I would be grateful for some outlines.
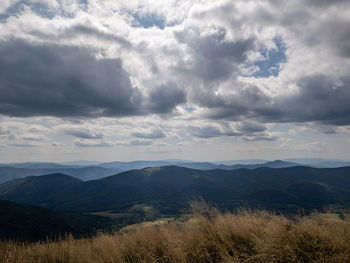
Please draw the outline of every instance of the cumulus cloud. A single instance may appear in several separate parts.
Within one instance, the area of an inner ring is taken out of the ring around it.
[[[275,135],[272,135],[267,133],[264,133],[260,134],[252,135],[248,136],[244,136],[243,139],[245,141],[275,141],[279,139],[279,136]]]
[[[177,87],[176,84],[172,83],[168,83],[167,85],[162,85],[151,90],[151,91],[149,95],[149,104],[148,109],[149,107],[150,112],[159,113],[170,113],[177,105],[182,104],[186,102],[186,95],[185,91],[182,90]]]
[[[65,130],[65,133],[73,136],[78,138],[87,139],[101,139],[104,137],[102,133],[99,133],[88,129],[80,128],[71,128]]]
[[[74,139],[74,144],[79,147],[112,147],[115,145],[112,143],[107,141],[101,140],[92,140],[80,139],[76,139],[75,141]]]
[[[208,138],[224,136],[240,136],[243,134],[242,133],[234,131],[231,127],[227,126],[228,127],[223,127],[211,125],[201,126],[189,126],[188,129],[189,133],[193,136],[200,138]]]
[[[4,12],[10,7],[14,4],[20,0],[4,0],[0,2],[0,13],[3,13]]]
[[[0,42],[0,91],[3,95],[0,99],[0,113],[12,116],[30,116],[41,115],[62,116],[83,116],[96,117],[106,115],[125,115],[138,113],[141,96],[137,89],[131,87],[128,75],[123,68],[120,60],[95,60],[87,50],[53,45],[34,45],[21,41]]]
[[[42,135],[36,134],[26,134],[24,135],[20,138],[26,141],[41,141],[45,139],[46,138]]]
[[[284,134],[298,140],[299,133],[294,132],[293,125],[311,127],[320,133],[332,134],[343,126],[350,126],[350,15],[350,2],[345,0],[330,1],[316,0],[274,1],[219,0],[215,1],[168,0],[160,1],[71,1],[41,0],[20,1],[8,0],[0,3],[0,105],[0,116],[23,117],[21,127],[28,126],[24,119],[47,116],[53,117],[59,125],[68,119],[81,120],[97,120],[104,117],[121,119],[132,118],[124,128],[110,128],[113,132],[107,133],[101,128],[82,127],[62,129],[63,133],[73,136],[73,143],[79,147],[94,147],[115,145],[106,140],[113,140],[132,146],[151,144],[151,140],[175,138],[180,140],[186,137],[210,138],[235,136],[244,141],[276,141],[282,136],[273,132],[272,124],[289,125]],[[51,133],[46,127],[21,128],[5,124],[0,126],[0,135],[7,140],[20,136]]]
[[[238,125],[238,130],[243,133],[251,133],[262,132],[266,130],[266,127],[258,123],[249,121],[245,121],[247,122],[243,122]]]
[[[132,136],[139,138],[146,139],[156,139],[165,138],[166,136],[166,134],[160,129],[154,129],[156,130],[140,132],[136,132],[132,133]]]
[[[208,111],[206,117],[214,119],[224,119],[239,120],[243,118],[253,119],[263,122],[306,122],[313,121],[333,125],[348,125],[349,78],[345,66],[336,77],[333,72],[298,72],[288,79],[280,78],[278,90],[282,90],[293,84],[299,89],[295,94],[279,92],[280,96],[272,96],[258,79],[239,78],[242,74],[241,69],[248,63],[253,64],[261,58],[261,50],[276,49],[276,37],[285,44],[289,65],[293,65],[302,54],[295,51],[303,45],[316,56],[319,49],[325,48],[324,54],[343,57],[342,65],[349,53],[349,37],[348,17],[333,17],[334,10],[344,12],[350,5],[345,1],[332,2],[333,9],[329,10],[330,4],[298,1],[278,3],[274,1],[252,2],[239,1],[234,3],[226,1],[176,4],[170,1],[158,5],[159,9],[153,9],[147,0],[143,5],[122,3],[116,4],[110,2],[102,3],[98,1],[85,7],[93,7],[100,12],[107,7],[116,10],[114,18],[125,23],[116,28],[108,14],[103,25],[98,12],[82,8],[85,18],[78,12],[64,24],[62,19],[44,20],[45,26],[41,27],[34,25],[20,28],[38,42],[29,41],[29,36],[21,34],[17,27],[21,17],[8,22],[7,34],[13,29],[21,40],[7,38],[0,42],[0,63],[1,75],[0,90],[4,95],[0,102],[0,113],[12,116],[26,116],[45,115],[62,117],[69,116],[99,117],[104,116],[126,116],[171,113],[177,106],[189,101]],[[132,13],[151,18],[163,17],[164,21],[177,20],[176,26],[165,25],[164,30],[149,28],[145,24],[143,30],[133,27],[130,21],[136,17]],[[313,17],[314,7],[325,13],[324,19]],[[79,36],[87,39],[89,48],[77,40]],[[175,19],[176,10],[183,12],[186,5],[187,13],[177,13],[182,19]],[[148,35],[148,31],[156,34],[158,44]],[[152,65],[153,73],[145,71],[148,63]],[[288,66],[280,69],[282,75],[289,70]],[[47,6],[66,6],[56,2]],[[132,50],[131,55],[125,55],[124,50]],[[328,98],[341,102],[335,105]],[[120,12],[124,9],[129,11],[123,16]],[[67,38],[73,41],[62,45]],[[340,62],[333,57],[330,62]],[[145,36],[142,41],[137,35]],[[262,29],[256,32],[258,25]],[[109,41],[108,46],[102,41]]]
[[[175,32],[176,39],[187,46],[191,57],[191,61],[186,61],[180,60],[179,64],[176,67],[177,71],[186,76],[196,75],[199,79],[208,83],[229,78],[233,73],[237,72],[237,66],[245,61],[247,57],[247,52],[253,48],[254,44],[254,40],[249,38],[245,39],[231,40],[227,38],[227,33],[226,28],[213,26],[207,34],[203,34],[200,28],[185,28],[183,31]]]
[[[202,127],[198,127],[192,126],[188,127],[189,132],[194,136],[201,138],[205,138],[218,137],[222,135],[222,134],[221,130],[217,127],[210,125]]]

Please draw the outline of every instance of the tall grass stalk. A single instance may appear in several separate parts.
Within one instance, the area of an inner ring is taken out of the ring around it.
[[[8,263],[55,262],[72,262],[76,263],[103,262],[117,263],[124,262],[231,262],[350,262],[350,217],[342,219],[315,213],[311,215],[289,219],[283,216],[263,211],[258,212],[242,211],[238,214],[220,213],[204,204],[198,202],[193,204],[194,217],[185,223],[175,222],[165,224],[134,228],[131,232],[116,233],[112,235],[101,234],[93,238],[76,240],[71,235],[62,240],[33,243],[20,243],[8,241],[0,242],[0,262]]]

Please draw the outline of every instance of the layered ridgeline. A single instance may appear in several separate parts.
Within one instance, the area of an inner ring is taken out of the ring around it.
[[[85,181],[97,179],[112,175],[123,171],[125,171],[117,168],[108,168],[96,166],[78,167],[62,166],[64,165],[59,166],[54,164],[50,165],[41,165],[25,167],[0,166],[0,183],[2,183],[14,179],[21,178],[29,176],[36,176],[49,174],[60,173],[69,175],[80,179]]]
[[[76,162],[59,164],[57,163],[16,163],[0,164],[0,183],[2,183],[13,179],[26,177],[58,173],[69,175],[80,179],[84,181],[90,180],[94,180],[113,175],[125,171],[150,167],[176,166],[200,170],[206,170],[221,169],[226,170],[249,169],[254,169],[263,167],[272,168],[285,168],[297,166],[305,166],[317,168],[332,168],[350,166],[350,162],[333,160],[313,159],[292,159],[290,161],[282,160],[269,161],[259,160],[224,161],[219,163],[203,162],[194,162],[182,160],[150,161],[115,162],[98,163],[94,162]]]
[[[234,164],[232,165],[216,164],[208,162],[197,162],[175,161],[143,161],[121,162],[114,162],[104,163],[86,166],[70,164],[44,163],[24,163],[0,164],[0,183],[1,183],[18,178],[23,178],[29,176],[47,175],[48,174],[60,173],[72,176],[80,179],[84,181],[99,179],[108,176],[114,175],[121,172],[136,169],[142,169],[148,167],[160,167],[174,165],[181,167],[203,170],[219,169],[230,170],[234,170],[244,168],[249,169],[253,169],[261,167],[277,168],[281,168],[297,166],[300,165],[298,163],[275,160],[277,161],[266,162],[255,164]]]
[[[292,162],[279,160],[271,161],[262,161],[255,163],[247,163],[243,164],[239,163],[238,164],[233,161],[226,164],[219,163],[205,162],[195,162],[187,161],[175,160],[173,161],[144,161],[122,162],[111,162],[103,163],[99,164],[100,167],[109,168],[116,168],[124,170],[141,169],[149,167],[177,166],[182,167],[200,170],[225,169],[223,170],[233,170],[245,168],[246,169],[254,169],[262,167],[275,168],[284,168],[288,167],[299,166],[303,164],[301,163]]]
[[[166,167],[148,168],[120,173],[113,176],[87,182],[62,174],[55,174],[22,178],[9,181],[0,185],[0,199],[35,205],[56,210],[75,212],[105,212],[117,214],[129,213],[142,206],[144,214],[150,213],[155,217],[177,215],[185,212],[192,200],[201,198],[223,209],[232,210],[243,207],[275,210],[287,213],[296,213],[300,208],[310,211],[314,209],[322,210],[330,206],[345,209],[350,208],[350,167],[328,169],[322,169],[306,167],[296,167],[275,169],[267,168],[229,170],[213,170],[205,171],[173,166]]]

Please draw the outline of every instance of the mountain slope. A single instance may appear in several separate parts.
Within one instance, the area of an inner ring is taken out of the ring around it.
[[[287,168],[296,166],[300,166],[300,164],[299,163],[289,162],[278,160],[274,160],[276,161],[271,161],[259,164],[254,164],[240,165],[242,164],[233,165],[223,169],[229,170],[244,169],[255,169],[264,167],[271,168]]]
[[[321,209],[329,204],[345,207],[350,207],[350,167],[331,169],[319,169],[306,167],[276,168],[241,169],[232,171],[218,170],[203,171],[173,166],[168,167],[148,168],[140,170],[133,170],[97,180],[84,182],[64,175],[51,175],[14,180],[0,185],[0,198],[15,201],[39,205],[60,210],[85,212],[113,210],[124,211],[137,204],[153,207],[163,214],[176,214],[187,208],[190,201],[201,197],[225,209],[233,209],[241,207],[275,209],[283,211],[295,211],[299,208],[312,209]]]
[[[113,225],[111,220],[103,217],[74,214],[68,214],[49,210],[34,206],[21,204],[0,200],[0,239],[2,240],[6,239],[27,241],[44,240],[48,237],[51,238],[56,238],[60,235],[64,236],[67,233],[71,233],[74,237],[90,236],[94,235],[100,230],[110,230]]]
[[[58,168],[21,168],[8,166],[4,166],[0,168],[0,183],[2,183],[14,179],[19,178],[23,178],[29,176],[47,175],[48,174],[60,173],[72,176],[80,179],[85,181],[89,180],[98,179],[118,173],[124,171],[117,168],[107,168],[95,166],[81,167],[77,168],[73,168],[62,166]]]
[[[80,180],[63,174],[50,174],[52,175],[37,176],[33,176],[12,180],[0,185],[1,189],[0,199],[5,199],[17,202],[40,205],[40,206],[53,208],[57,205],[72,200],[77,197],[80,187],[84,183]]]

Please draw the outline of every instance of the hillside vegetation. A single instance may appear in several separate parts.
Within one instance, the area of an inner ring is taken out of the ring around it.
[[[346,216],[342,219],[329,215],[317,214],[291,219],[266,212],[251,212],[243,211],[237,214],[227,213],[223,214],[202,204],[196,202],[192,204],[195,216],[185,223],[174,221],[167,223],[131,228],[112,235],[100,235],[93,238],[76,240],[71,237],[54,242],[49,241],[38,243],[25,244],[12,242],[0,242],[0,262],[8,262],[28,263],[35,262],[73,262],[77,263],[100,262],[256,262],[350,262],[350,218]]]
[[[110,232],[123,226],[123,222],[118,222],[106,217],[80,214],[64,213],[50,210],[39,207],[0,200],[0,240],[12,240],[33,241],[44,240],[48,237],[56,238],[61,235],[66,233],[70,233],[75,237],[90,237],[95,235],[99,232]]]
[[[350,208],[350,167],[327,169],[319,169],[307,167],[297,167],[273,169],[269,168],[260,168],[252,170],[242,169],[233,171],[219,170],[204,171],[173,166],[163,167],[148,168],[120,173],[116,175],[86,182],[63,174],[54,174],[42,176],[35,176],[12,180],[0,185],[0,199],[40,206],[51,209],[63,211],[88,213],[102,211],[117,211],[121,213],[129,213],[131,208],[136,205],[143,205],[154,209],[163,216],[173,216],[183,213],[183,209],[188,209],[191,200],[202,197],[226,210],[230,210],[242,207],[257,209],[277,210],[286,213],[296,213],[300,208],[308,211],[321,210],[329,205],[344,209]]]

